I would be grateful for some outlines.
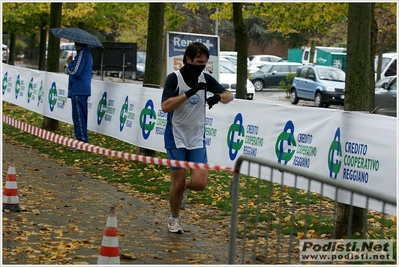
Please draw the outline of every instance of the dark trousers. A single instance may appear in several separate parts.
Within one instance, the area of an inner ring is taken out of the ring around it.
[[[76,138],[79,140],[87,143],[88,141],[87,125],[88,115],[88,106],[87,104],[88,100],[88,96],[82,95],[76,95],[78,96],[73,96],[71,97],[72,109],[72,117],[74,126],[74,130]]]

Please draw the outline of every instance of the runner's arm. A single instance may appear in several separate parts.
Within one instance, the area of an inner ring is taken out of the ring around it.
[[[162,96],[161,108],[164,113],[169,112],[174,110],[181,106],[187,99],[187,97],[185,93],[178,95],[177,81],[177,77],[175,73],[170,73],[166,78]]]
[[[228,103],[234,99],[234,97],[232,93],[228,90],[226,89],[212,76],[206,73],[204,73],[205,75],[206,82],[208,85],[208,91],[215,94],[218,92],[221,98],[220,102],[224,103],[224,104]]]

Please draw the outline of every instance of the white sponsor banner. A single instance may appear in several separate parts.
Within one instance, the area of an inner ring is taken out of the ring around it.
[[[163,135],[166,124],[166,118],[167,114],[162,112],[161,107],[161,101],[162,89],[146,88],[141,88],[139,111],[137,115],[137,123],[138,129],[137,140],[136,144],[141,147],[152,149],[156,148],[155,150],[166,152],[164,148],[164,135]]]
[[[112,83],[93,80],[92,83],[92,95],[89,100],[89,118],[88,129],[108,135],[132,144],[136,144],[137,136],[138,132],[137,117],[140,111],[140,95],[143,88],[133,85]]]
[[[72,120],[71,101],[67,96],[68,92],[68,75],[64,74],[55,73],[47,72],[44,84],[44,111],[43,115],[47,117],[70,123],[72,124]]]
[[[274,161],[323,175],[328,179],[344,180],[355,188],[366,188],[396,198],[397,178],[397,120],[393,117],[355,112],[280,104],[267,101],[251,101],[236,99],[228,104],[219,103],[206,113],[206,141],[208,152],[209,163],[233,168],[238,155],[246,154]],[[163,134],[166,123],[166,116],[161,109],[162,89],[146,88],[138,85],[107,82],[92,80],[92,95],[89,100],[89,129],[124,141],[137,146],[164,152]],[[42,72],[2,64],[3,84],[2,96],[3,100],[71,124],[71,114],[70,99],[66,100],[68,75]],[[26,86],[32,77],[39,82],[43,79],[43,101],[36,110],[31,106],[37,106],[37,102],[27,101],[28,93],[22,93],[15,97],[18,76]],[[363,207],[367,204],[363,198],[354,198],[354,205]],[[274,180],[293,187],[295,179],[285,179],[284,181]],[[326,190],[322,194],[335,199],[335,190]],[[350,204],[348,196],[341,194],[338,200]],[[385,207],[388,213],[396,214],[395,207]],[[308,189],[308,184],[299,182],[297,188]],[[311,190],[317,193],[321,187],[313,184]],[[253,167],[250,174],[256,177],[260,174]],[[262,172],[262,179],[268,179],[269,172]],[[381,205],[372,204],[367,207],[381,209]],[[247,173],[245,163],[241,171]]]
[[[9,65],[3,64],[2,73],[3,80],[2,87],[2,98],[3,100],[25,108],[38,113],[43,114],[44,92],[44,85],[46,74],[47,73],[39,71],[33,70],[27,71],[27,69],[18,67],[6,68]]]

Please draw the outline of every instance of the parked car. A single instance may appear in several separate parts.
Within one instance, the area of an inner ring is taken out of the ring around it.
[[[291,88],[290,101],[293,104],[297,104],[300,99],[309,100],[314,100],[316,107],[327,107],[332,104],[339,105],[344,105],[345,79],[345,72],[340,69],[334,67],[317,65],[304,65],[299,67],[293,80],[293,83]]]
[[[265,88],[274,87],[278,87],[281,81],[287,82],[287,77],[286,79],[287,74],[292,73],[296,73],[298,67],[302,66],[302,63],[290,62],[274,62],[272,63],[267,63],[264,65],[256,72],[251,75],[251,81],[254,85],[256,92],[261,91]]]
[[[385,80],[382,84],[378,82],[376,83],[375,94],[375,103],[374,107],[375,107],[374,113],[392,116],[397,116],[397,76],[394,77],[389,77],[381,80]]]
[[[219,54],[221,57],[230,56],[237,58],[237,52],[235,51],[220,51],[220,54]]]
[[[234,63],[232,64],[236,67],[234,68],[237,68],[237,57],[233,56],[222,56],[222,55],[219,57],[226,59],[232,63]]]
[[[236,96],[236,88],[237,74],[236,69],[233,63],[232,63],[226,59],[222,58],[220,58],[219,63],[220,61],[219,72],[219,82],[223,87],[227,89],[233,93],[234,97]],[[247,99],[249,100],[253,100],[255,96],[255,90],[253,85],[252,82],[247,79]]]
[[[263,65],[268,62],[276,62],[285,61],[280,57],[272,55],[252,55],[248,57],[250,61],[249,65],[250,64],[252,66],[258,67]]]
[[[73,42],[71,43],[60,43],[60,49],[61,51],[66,50],[75,50],[75,45],[74,47],[75,43]]]
[[[131,77],[131,79],[136,80],[143,79],[144,77],[145,70],[146,56],[146,52],[138,51],[137,54],[137,58],[136,71],[133,71]]]
[[[7,63],[9,58],[9,50],[7,45],[2,44],[2,61],[3,63]]]
[[[396,78],[396,76],[388,76],[390,77],[385,77],[376,82],[375,83],[375,88],[379,88],[383,87],[384,82],[385,83],[389,83],[393,78]]]
[[[222,55],[219,57],[226,59],[232,63],[233,63],[236,69],[237,69],[237,57],[231,56],[226,56]],[[249,60],[247,57],[247,65],[248,73],[253,73],[259,70],[259,68],[254,66],[252,66],[249,64]]]
[[[60,52],[59,61],[59,72],[67,73],[68,66],[67,59],[70,55],[73,59],[76,55],[76,50],[63,50]]]

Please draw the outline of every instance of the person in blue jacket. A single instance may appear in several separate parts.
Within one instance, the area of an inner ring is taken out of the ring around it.
[[[91,94],[91,88],[92,72],[93,60],[87,44],[84,44],[75,42],[75,46],[77,53],[74,59],[71,57],[67,58],[69,79],[68,86],[68,98],[71,98],[72,110],[72,116],[75,135],[78,140],[88,143],[88,137],[87,125],[88,119],[88,98]],[[71,151],[76,151],[76,148],[70,148]]]

